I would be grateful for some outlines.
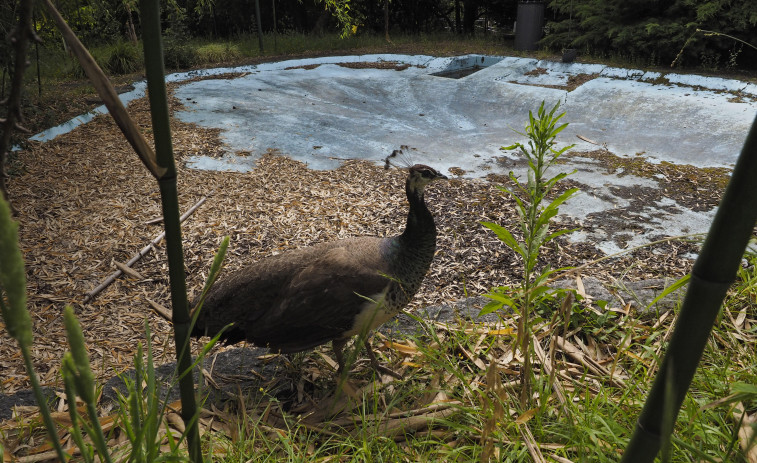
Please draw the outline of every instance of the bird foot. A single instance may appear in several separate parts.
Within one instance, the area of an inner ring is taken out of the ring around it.
[[[364,343],[371,365],[377,373],[391,376],[396,379],[403,379],[403,376],[387,367],[384,366],[379,363],[375,354],[367,339]],[[337,372],[337,376],[341,377],[345,370],[345,365],[343,353],[343,347],[347,340],[334,340],[332,343],[337,361],[338,365]]]
[[[377,372],[394,377],[394,378],[400,380],[404,377],[400,374],[387,367],[383,366],[379,364],[373,364],[372,366]]]
[[[376,371],[380,373],[394,377],[396,379],[403,379],[403,376],[387,367],[380,365],[369,343],[366,340],[365,345],[371,364]]]

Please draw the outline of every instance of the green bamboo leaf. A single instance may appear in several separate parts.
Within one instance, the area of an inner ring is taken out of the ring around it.
[[[540,286],[544,285],[546,281],[548,281],[553,274],[565,271],[572,267],[564,267],[553,269],[547,265],[534,279],[534,286]]]
[[[551,220],[559,211],[559,207],[554,207],[554,203],[550,203],[539,215],[536,223],[536,227],[539,228],[548,227]]]
[[[548,209],[556,209],[571,197],[581,190],[577,188],[570,188],[564,192],[559,196],[549,203]]]
[[[191,373],[193,369],[199,365],[210,351],[219,341],[224,332],[230,328],[235,324],[231,323],[223,327],[209,342],[202,346],[202,348],[200,352],[195,359],[188,368],[184,371],[179,373],[178,376],[179,379],[186,376]]]
[[[555,137],[566,128],[566,127],[570,124],[566,123],[554,129],[551,133],[551,138]],[[555,118],[555,122],[565,114],[566,113],[562,113],[556,120]]]
[[[564,172],[560,172],[560,173],[549,179],[548,179],[542,183],[546,186],[550,187],[555,184],[569,175],[568,173]]]
[[[666,288],[654,299],[647,305],[647,310],[651,309],[657,302],[669,294],[675,291],[683,286],[688,283],[691,276],[691,274],[687,274]]]
[[[538,260],[539,255],[538,250],[533,251],[535,252],[527,253],[524,258],[525,264],[526,269],[528,270],[528,274],[531,274],[536,267]]]
[[[534,253],[538,254],[538,250],[544,243],[548,233],[550,224],[548,220],[542,223],[541,222],[541,216],[537,227],[535,228],[534,233],[532,239],[532,249],[534,249]]]
[[[554,114],[558,109],[560,105],[560,101],[558,100],[551,110],[549,114],[550,118],[551,119]],[[566,113],[562,113],[558,118],[565,114]]]
[[[145,422],[143,426],[145,435],[144,439],[147,449],[147,461],[156,461],[160,453],[160,447],[157,442],[160,427],[159,425],[163,418],[165,411],[165,407],[160,406],[157,395],[157,384],[153,357],[153,353],[151,339],[151,333],[147,319],[145,319],[145,335],[147,351],[146,370],[146,405]]]
[[[203,304],[208,292],[219,276],[228,247],[230,239],[229,236],[225,236],[216,253],[208,275],[207,279],[200,296],[199,301],[193,309],[190,325],[190,330],[194,327],[198,318]]]
[[[519,188],[521,184],[521,183],[518,179],[513,171],[509,171],[508,175],[509,179],[515,183]]]
[[[215,281],[221,270],[222,266],[229,244],[230,240],[229,236],[225,236],[220,245],[218,250],[215,255],[214,260],[211,266],[207,280],[204,288],[203,289],[203,293],[207,292]]]
[[[131,398],[123,395],[122,391],[116,390],[116,393],[119,404],[119,424],[121,431],[125,433],[129,442],[134,442],[134,433],[131,420],[129,415],[130,411],[129,405]],[[127,377],[123,375],[120,375],[121,380],[123,381],[127,390],[131,390],[131,380]]]
[[[0,257],[0,309],[5,324],[5,328],[9,335],[17,341],[23,347],[31,346],[33,339],[31,318],[26,307],[26,283],[24,263],[18,244],[18,225],[11,217],[10,205],[0,196]],[[2,294],[5,293],[5,301]]]
[[[497,185],[496,188],[497,188],[504,193],[505,193],[516,198],[517,198],[516,194],[512,191],[506,187],[499,185]]]
[[[503,227],[495,223],[482,221],[481,224],[486,227],[494,231],[498,238],[502,241],[509,247],[514,250],[520,246],[517,241],[509,231]]]
[[[493,313],[499,310],[503,307],[503,303],[496,301],[491,301],[485,305],[480,311],[478,316],[480,317],[488,314]]]
[[[544,285],[535,285],[531,290],[532,299],[535,299],[540,296],[548,292],[554,290],[548,286]]]
[[[757,399],[757,385],[745,383],[737,382],[732,385],[732,389],[735,394],[737,394],[740,400],[753,400]]]
[[[558,150],[550,149],[553,153],[552,160],[556,159],[567,151],[575,147],[576,146],[575,144],[571,144],[564,147]]]
[[[565,178],[570,175],[574,174],[577,170],[574,170],[570,172],[562,172],[549,179],[544,182],[546,191],[547,192],[551,190],[557,183]]]
[[[144,424],[142,418],[144,414],[144,409],[143,405],[144,401],[142,383],[144,377],[143,346],[140,341],[137,346],[137,353],[134,358],[135,372],[135,376],[134,381],[129,389],[129,406],[131,423],[135,438],[131,442],[134,449],[142,449],[144,441]]]
[[[517,304],[515,300],[504,295],[499,293],[488,293],[483,296],[493,299],[483,307],[479,313],[479,317],[487,314],[495,312],[499,310],[504,306],[515,307]]]
[[[580,228],[575,228],[571,229],[563,229],[555,232],[551,234],[545,239],[545,243],[547,243],[551,241],[555,238],[559,236],[577,231]]]
[[[520,198],[514,197],[516,202],[516,206],[515,210],[519,217],[520,224],[526,223],[527,215],[528,211],[526,206]]]

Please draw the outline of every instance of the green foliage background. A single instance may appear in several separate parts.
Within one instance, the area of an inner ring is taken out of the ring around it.
[[[752,0],[545,0],[545,35],[540,45],[554,52],[576,47],[582,55],[590,54],[598,58],[616,58],[641,66],[670,65],[682,50],[676,65],[714,70],[757,69],[757,51],[726,35],[757,47],[757,8]],[[389,0],[388,5],[389,35],[404,34],[459,33],[467,36],[487,34],[502,40],[503,45],[510,43],[518,11],[519,0]],[[384,8],[387,0],[259,0],[263,33],[333,35],[383,35],[385,25]],[[256,32],[255,0],[162,0],[162,24],[169,61],[191,67],[195,59],[181,47],[189,39],[233,39]],[[57,0],[56,5],[86,46],[111,45],[131,41],[140,34],[140,19],[135,0]],[[35,25],[45,47],[63,48],[60,37],[42,9],[35,10]],[[5,37],[14,24],[17,0],[2,3],[0,10],[0,31]],[[123,68],[129,49],[120,44],[114,69]],[[0,43],[0,65],[7,70],[7,43]],[[697,32],[698,29],[716,32],[716,35]]]
[[[679,64],[689,67],[721,68],[754,67],[757,60],[756,51],[722,35],[710,36],[695,31],[702,29],[730,35],[757,46],[757,8],[753,1],[745,0],[553,0],[548,4],[554,13],[554,19],[547,24],[550,32],[541,42],[552,49],[575,48],[595,55],[606,56],[616,55],[646,65],[670,65],[685,45]]]

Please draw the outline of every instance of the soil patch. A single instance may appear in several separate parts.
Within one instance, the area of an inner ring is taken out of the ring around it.
[[[703,168],[690,165],[678,165],[666,161],[654,163],[641,156],[633,157],[620,157],[604,149],[586,152],[568,152],[560,162],[565,163],[567,159],[586,158],[597,160],[608,175],[612,174],[622,177],[629,175],[651,179],[658,183],[659,188],[647,189],[632,187],[615,189],[614,194],[629,199],[643,197],[641,202],[647,205],[659,200],[664,196],[695,212],[708,211],[717,206],[730,179],[732,170],[727,168],[711,167]]]

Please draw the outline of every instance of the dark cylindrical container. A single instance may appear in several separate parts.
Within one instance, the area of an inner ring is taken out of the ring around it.
[[[514,46],[516,50],[537,50],[537,42],[541,39],[543,30],[545,6],[545,2],[541,1],[522,1],[518,3],[517,16]]]

